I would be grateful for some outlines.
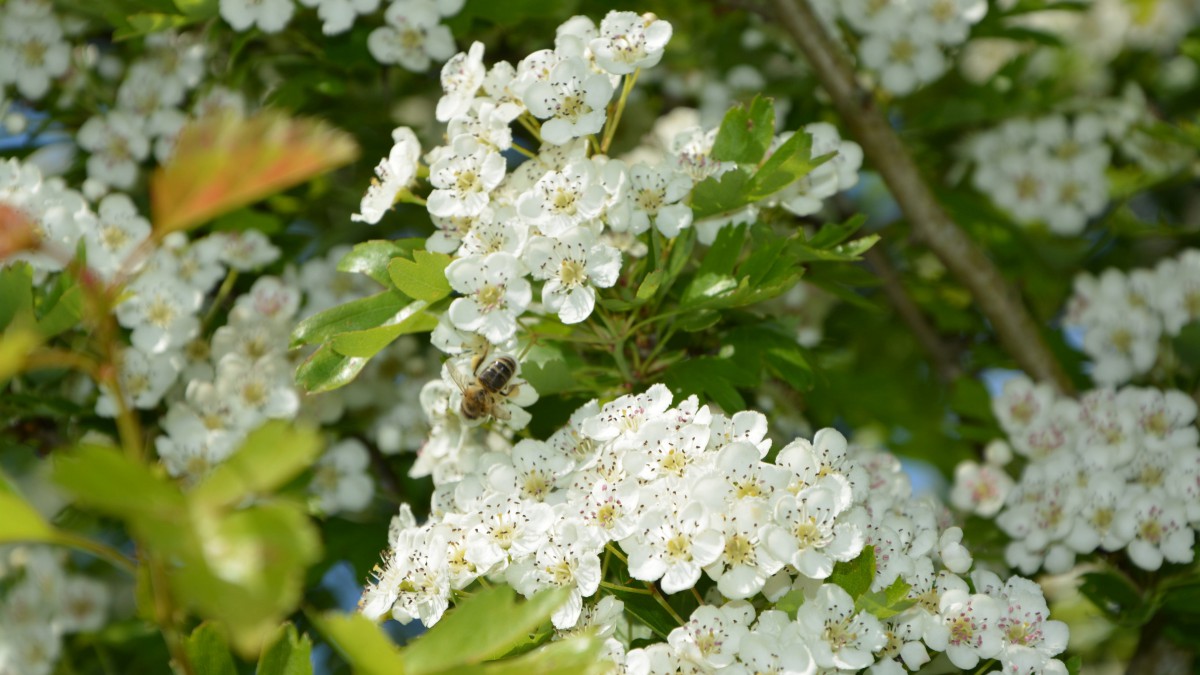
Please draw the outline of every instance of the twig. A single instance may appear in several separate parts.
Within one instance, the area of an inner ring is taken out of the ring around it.
[[[865,259],[882,283],[882,290],[903,322],[907,325],[931,361],[938,377],[942,382],[947,383],[954,381],[960,373],[952,348],[943,341],[937,331],[932,327],[919,307],[906,291],[899,276],[884,253],[873,247],[864,254]]]
[[[981,311],[994,327],[1001,344],[1033,378],[1055,384],[1063,392],[1073,391],[1071,383],[1039,333],[1037,325],[1022,303],[1015,289],[1008,284],[996,267],[939,205],[907,149],[889,125],[870,94],[858,86],[854,69],[841,46],[835,43],[813,11],[808,0],[772,0],[777,19],[790,34],[832,100],[841,118],[879,172],[919,239],[930,248],[971,294]]]

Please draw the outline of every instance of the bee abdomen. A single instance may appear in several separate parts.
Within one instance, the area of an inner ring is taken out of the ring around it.
[[[513,358],[505,355],[497,358],[486,365],[477,375],[478,383],[491,392],[497,393],[506,386],[515,374],[517,364]]]

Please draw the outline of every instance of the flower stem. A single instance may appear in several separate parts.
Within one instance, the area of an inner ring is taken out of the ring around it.
[[[603,139],[600,145],[600,152],[606,154],[614,138],[616,129],[621,119],[624,110],[626,106],[628,97],[640,73],[640,68],[635,70],[632,74],[624,76],[622,91],[611,118],[606,125],[604,131]]]

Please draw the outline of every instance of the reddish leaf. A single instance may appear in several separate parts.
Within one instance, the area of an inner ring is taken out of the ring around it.
[[[282,113],[267,111],[247,118],[229,114],[216,114],[190,122],[181,132],[172,158],[156,170],[151,183],[154,226],[161,232],[188,229],[350,162],[357,156],[358,149],[351,136],[316,120],[286,117]]]

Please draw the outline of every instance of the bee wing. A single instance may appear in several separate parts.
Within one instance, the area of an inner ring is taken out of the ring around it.
[[[474,384],[473,379],[462,372],[453,361],[447,361],[446,364],[448,373],[451,379],[458,387],[461,391],[465,392]]]

